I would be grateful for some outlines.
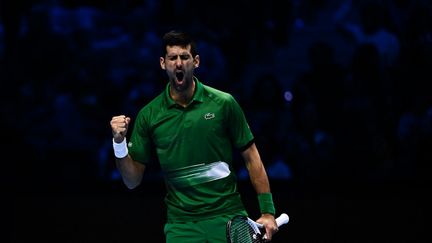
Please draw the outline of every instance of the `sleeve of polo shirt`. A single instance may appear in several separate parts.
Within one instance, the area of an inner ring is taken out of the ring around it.
[[[145,119],[144,112],[139,112],[135,121],[130,139],[128,144],[128,148],[129,154],[133,160],[142,163],[149,163],[151,160],[151,150],[152,146],[151,137],[149,131],[149,126]]]
[[[243,150],[250,146],[254,139],[254,137],[248,123],[244,113],[238,102],[237,102],[233,96],[230,96],[230,99],[227,105],[228,111],[227,109],[228,115],[228,122],[227,124],[229,133],[231,137],[231,140],[236,148]]]

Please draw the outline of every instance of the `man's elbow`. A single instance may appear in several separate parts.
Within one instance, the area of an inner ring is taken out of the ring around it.
[[[125,184],[127,188],[131,190],[135,189],[138,185],[134,184]]]
[[[134,189],[140,185],[141,180],[135,181],[130,181],[124,180],[124,184],[125,184],[127,188],[131,190]]]

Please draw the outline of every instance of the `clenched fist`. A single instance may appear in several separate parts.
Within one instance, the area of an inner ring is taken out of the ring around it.
[[[118,116],[113,116],[110,122],[110,123],[112,130],[114,141],[117,143],[121,143],[124,139],[126,136],[128,128],[128,126],[131,120],[131,118],[124,115],[120,115]]]

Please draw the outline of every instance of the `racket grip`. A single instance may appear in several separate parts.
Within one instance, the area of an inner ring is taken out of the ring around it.
[[[278,226],[278,227],[284,224],[288,223],[289,219],[288,215],[286,213],[282,213],[277,219],[276,217],[276,222]]]
[[[280,226],[288,223],[289,219],[288,215],[286,213],[282,213],[280,216],[275,219],[276,222],[278,227]],[[262,237],[265,241],[267,239],[267,235],[266,234]]]

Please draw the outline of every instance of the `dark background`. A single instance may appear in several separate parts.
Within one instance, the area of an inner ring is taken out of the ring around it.
[[[165,73],[159,67],[160,41],[162,34],[171,29],[187,30],[197,40],[201,61],[197,76],[204,83],[233,94],[242,106],[248,118],[270,178],[277,211],[289,213],[290,221],[274,238],[274,242],[427,242],[429,229],[432,149],[432,98],[431,94],[432,28],[432,1],[373,1],[323,0],[259,1],[184,1],[180,0],[72,1],[68,0],[50,1],[2,0],[0,7],[1,154],[2,219],[6,238],[10,242],[157,242],[163,242],[163,228],[165,209],[163,202],[164,190],[157,164],[150,166],[141,186],[133,190],[126,189],[115,169],[109,121],[113,115],[127,114],[133,118],[141,107],[162,91],[166,83]],[[256,196],[248,180],[240,157],[236,155],[240,189],[252,218],[258,218]]]

